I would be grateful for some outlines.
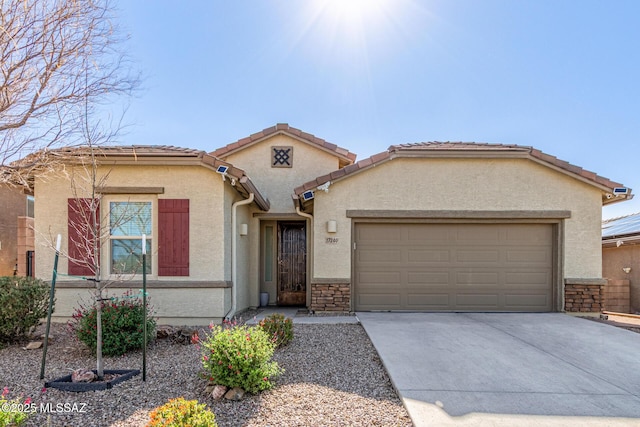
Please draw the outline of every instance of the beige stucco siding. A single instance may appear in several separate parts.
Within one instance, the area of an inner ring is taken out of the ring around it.
[[[572,217],[565,220],[563,230],[563,277],[601,278],[600,224],[601,220],[601,195],[598,189],[547,167],[526,159],[443,159],[397,158],[332,184],[328,194],[317,190],[314,205],[315,227],[314,278],[351,278],[351,219],[346,216],[346,210],[485,210],[490,211],[527,210],[569,210]],[[337,220],[339,232],[332,234],[326,233],[327,220]],[[338,239],[338,243],[326,243],[329,237]]]
[[[149,297],[148,302],[159,324],[192,325],[205,325],[213,321],[220,321],[230,309],[231,303],[231,288],[166,288],[162,289],[150,288],[147,292]],[[56,301],[53,322],[67,322],[80,305],[88,306],[91,304],[92,294],[91,290],[86,288],[65,288],[63,283],[56,290]],[[113,297],[122,296],[126,290],[121,288],[109,288],[106,296]]]
[[[0,186],[0,200],[2,203],[2,209],[0,209],[0,276],[8,276],[13,275],[16,264],[19,262],[18,255],[22,261],[26,256],[26,253],[18,253],[17,241],[18,239],[18,216],[22,216],[26,215],[26,196],[18,189],[14,189],[4,186]]]
[[[229,156],[225,160],[242,168],[256,185],[260,191],[270,202],[270,212],[288,213],[295,212],[295,208],[291,198],[294,188],[305,182],[338,169],[339,161],[336,156],[286,135],[280,134],[251,146]],[[293,146],[293,166],[289,168],[275,168],[271,166],[271,154],[273,146]]]
[[[236,285],[235,289],[237,293],[236,308],[239,311],[245,309],[250,306],[254,306],[257,304],[252,299],[253,292],[250,288],[250,272],[251,258],[250,253],[251,249],[251,245],[253,241],[249,234],[242,236],[240,234],[240,228],[242,224],[247,224],[247,228],[248,234],[250,227],[254,231],[258,228],[250,224],[251,217],[250,212],[250,205],[241,205],[237,207],[236,230],[232,230],[237,234],[237,250],[236,254],[237,258],[237,276],[234,280]]]
[[[155,278],[156,272],[153,254],[157,254],[157,240],[153,236],[157,236],[157,198],[189,199],[190,217],[189,249],[190,253],[190,276],[185,280],[225,280],[228,276],[225,266],[225,239],[219,237],[225,235],[225,222],[227,221],[223,193],[224,184],[218,175],[207,169],[196,166],[118,166],[109,170],[109,176],[103,185],[111,187],[164,187],[164,194],[103,195],[101,211],[103,225],[108,223],[108,203],[112,201],[151,201],[153,211],[152,256],[153,272],[149,278]],[[43,179],[37,179],[35,186],[36,246],[37,250],[38,276],[49,280],[53,262],[53,254],[51,243],[59,232],[62,236],[62,254],[67,254],[67,199],[75,196],[68,179],[63,176],[49,176]],[[77,197],[90,197],[90,189],[78,187]],[[104,273],[109,271],[109,256],[103,256],[101,261]],[[60,273],[67,273],[67,259],[61,259],[59,269]],[[102,253],[108,252],[108,246],[106,242]],[[174,280],[170,278],[158,277],[158,280]],[[107,169],[100,169],[101,174],[106,173]]]

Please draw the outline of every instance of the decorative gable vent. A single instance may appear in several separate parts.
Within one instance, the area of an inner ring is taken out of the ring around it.
[[[272,149],[271,162],[271,166],[277,168],[291,168],[293,161],[293,147],[289,146],[273,146]]]

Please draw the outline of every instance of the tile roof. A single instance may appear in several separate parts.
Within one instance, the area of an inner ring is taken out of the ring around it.
[[[553,156],[542,152],[539,150],[529,146],[524,146],[509,144],[474,143],[460,142],[425,142],[421,143],[396,145],[389,147],[389,151],[393,152],[402,151],[438,150],[457,151],[466,151],[515,152],[526,153],[531,157],[549,165],[554,166],[563,170],[569,172],[594,183],[612,189],[616,187],[622,187],[623,185],[589,171]]]
[[[620,217],[609,219],[602,222],[602,239],[628,235],[640,234],[640,212]]]
[[[260,192],[243,170],[225,161],[219,159],[201,150],[164,145],[132,145],[128,146],[101,146],[93,148],[97,158],[112,159],[116,158],[123,159],[130,159],[135,162],[145,159],[162,164],[167,159],[190,159],[215,170],[221,165],[228,167],[226,174],[238,192],[247,197],[250,192],[255,194],[255,203],[263,210],[269,210],[270,203]],[[60,162],[69,161],[70,158],[78,158],[86,156],[91,153],[89,148],[85,146],[67,147],[48,151],[44,156],[52,156]],[[37,174],[37,168],[32,168],[32,173]],[[38,154],[36,160],[42,159],[42,154]],[[26,158],[18,162],[25,162]]]
[[[313,135],[292,127],[285,123],[279,123],[274,126],[262,130],[249,136],[217,149],[209,154],[221,158],[223,158],[235,152],[253,144],[277,134],[286,134],[300,140],[330,152],[343,160],[343,165],[352,164],[356,159],[356,155],[347,150]]]
[[[419,143],[392,145],[385,151],[372,156],[339,170],[312,180],[294,189],[294,196],[298,196],[307,191],[312,190],[328,181],[344,177],[351,174],[356,173],[396,157],[463,157],[472,156],[485,157],[500,156],[528,158],[598,186],[602,189],[610,192],[616,187],[622,187],[623,185],[567,162],[528,146],[467,142],[423,142]],[[612,198],[609,203],[617,200]]]

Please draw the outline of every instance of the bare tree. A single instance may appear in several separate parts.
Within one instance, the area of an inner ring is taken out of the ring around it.
[[[100,266],[100,252],[112,224],[101,224],[99,187],[103,185],[108,175],[98,176],[100,146],[112,144],[123,129],[122,122],[106,123],[102,109],[115,97],[132,94],[139,86],[140,80],[124,52],[124,40],[116,25],[114,8],[110,0],[0,0],[0,181],[33,189],[33,176],[45,177],[48,173],[69,169],[74,197],[81,201],[76,206],[75,234],[81,237],[70,243],[73,247],[67,255],[73,263],[85,266],[90,273],[86,278],[94,283],[95,305],[98,311],[97,367],[99,377],[103,375],[100,310],[105,288],[111,283],[104,279]]]
[[[135,74],[123,50],[123,39],[115,24],[114,8],[109,0],[0,0],[0,166],[6,171],[0,175],[0,180],[16,182],[16,169],[28,169],[56,157],[47,156],[47,149],[63,145],[67,146],[86,143],[86,128],[79,123],[78,117],[93,116],[97,108],[115,96],[132,94],[139,85],[139,76]],[[23,161],[15,162],[19,157]]]
[[[119,134],[121,127],[103,126],[99,120],[92,121],[88,98],[85,102],[84,114],[77,117],[80,122],[76,125],[84,144],[78,147],[54,150],[57,155],[57,160],[53,162],[45,162],[46,169],[63,166],[70,166],[70,183],[75,203],[68,207],[75,220],[68,219],[73,231],[69,237],[69,246],[66,255],[70,262],[80,266],[90,274],[84,279],[93,282],[94,306],[96,310],[96,367],[98,378],[102,379],[104,374],[102,346],[103,336],[102,307],[107,287],[114,282],[132,279],[136,273],[140,273],[142,248],[130,243],[122,248],[125,255],[122,259],[112,260],[111,272],[104,275],[101,266],[101,253],[103,248],[110,240],[110,236],[124,228],[133,228],[140,229],[142,234],[151,234],[150,207],[148,216],[141,215],[144,208],[133,203],[124,203],[125,208],[109,209],[108,214],[104,215],[104,206],[100,190],[107,182],[111,171],[103,169],[100,173],[100,158],[104,155],[101,146],[109,145]]]
[[[87,271],[84,279],[93,282],[93,303],[96,310],[96,351],[97,373],[99,378],[103,378],[104,368],[102,350],[103,333],[102,316],[102,304],[107,299],[105,293],[109,285],[117,281],[130,280],[136,274],[141,273],[141,256],[142,248],[131,242],[119,248],[125,256],[112,260],[110,270],[105,275],[101,266],[101,256],[104,248],[108,245],[111,235],[123,228],[138,228],[145,234],[150,234],[150,216],[146,217],[143,204],[134,202],[118,202],[117,207],[112,209],[104,203],[99,189],[107,183],[110,171],[99,172],[99,159],[102,155],[100,147],[89,145],[74,150],[75,156],[70,154],[65,161],[70,164],[70,183],[75,203],[69,205],[70,213],[74,218],[68,222],[73,230],[70,234],[68,251],[62,254],[72,263]],[[94,141],[94,137],[104,137],[103,134],[94,133],[87,141]],[[104,209],[108,209],[106,216]]]

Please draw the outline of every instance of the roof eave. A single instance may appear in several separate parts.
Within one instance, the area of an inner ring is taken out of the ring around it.
[[[618,236],[614,235],[602,237],[602,246],[606,248],[614,247],[619,247],[625,245],[635,245],[640,244],[640,232],[635,234],[630,234]]]
[[[341,164],[353,164],[355,160],[355,156],[344,155],[332,150],[314,143],[305,138],[285,130],[279,130],[275,132],[258,138],[246,144],[220,154],[225,157],[232,155],[252,146],[278,135],[286,135],[296,140],[310,145],[319,150],[327,153],[341,160]],[[214,150],[212,154],[217,153]]]
[[[228,167],[225,177],[229,177],[228,183],[235,188],[244,198],[253,192],[254,196],[254,203],[262,210],[267,212],[270,208],[270,202],[260,192],[243,170],[226,161],[221,160],[202,151],[197,153],[180,153],[176,156],[159,156],[152,154],[139,154],[134,157],[131,153],[127,156],[119,154],[116,156],[105,155],[105,161],[112,157],[117,157],[113,160],[120,165],[153,165],[157,164],[162,165],[199,165],[204,166],[216,172],[219,166],[224,166]]]
[[[225,158],[229,156],[263,141],[277,135],[283,134],[302,142],[327,153],[339,159],[340,168],[346,165],[353,164],[356,160],[356,154],[352,153],[348,150],[296,128],[294,128],[285,123],[279,123],[274,126],[262,130],[211,152],[208,154],[218,157]]]
[[[234,166],[230,163],[221,160],[202,151],[195,151],[137,152],[135,147],[122,147],[122,151],[109,150],[101,151],[96,154],[99,165],[124,165],[128,166],[155,165],[203,166],[215,171],[222,165],[228,167],[225,176],[231,178],[227,180],[244,198],[253,192],[254,202],[262,211],[269,211],[270,203],[260,192],[243,170]],[[78,152],[77,154],[71,153],[63,160],[80,166],[89,154],[85,152]]]
[[[628,188],[628,194],[622,195],[614,195],[614,188],[623,186],[617,183],[574,165],[543,153],[531,147],[517,146],[511,146],[497,147],[488,145],[484,147],[474,148],[463,147],[457,148],[432,148],[419,145],[409,146],[390,146],[388,150],[326,175],[321,176],[294,189],[294,198],[301,196],[304,192],[313,190],[329,181],[334,182],[340,181],[353,175],[369,169],[387,161],[397,158],[466,158],[481,159],[492,158],[527,159],[566,175],[598,189],[602,192],[602,204],[607,205],[623,201],[633,198],[632,190]],[[354,169],[349,171],[349,167]]]

